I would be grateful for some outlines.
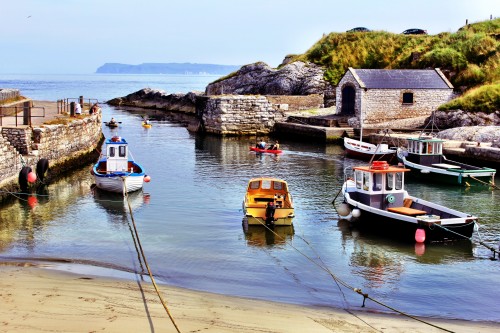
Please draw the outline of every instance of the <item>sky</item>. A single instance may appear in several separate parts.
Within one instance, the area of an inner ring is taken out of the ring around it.
[[[14,0],[0,0],[0,33],[2,46],[0,50],[0,74],[92,74],[104,63],[138,64],[145,63],[202,63],[232,65],[241,65],[262,61],[273,67],[277,67],[286,55],[304,53],[325,34],[332,32],[343,32],[354,27],[363,26],[370,29],[399,33],[409,28],[422,28],[433,34],[444,32],[456,32],[467,21],[471,23],[500,17],[500,0],[408,0],[404,1],[368,0],[344,1],[330,0]]]

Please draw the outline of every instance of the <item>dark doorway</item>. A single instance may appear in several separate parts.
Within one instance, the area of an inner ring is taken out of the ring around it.
[[[355,91],[354,87],[350,86],[347,86],[342,89],[342,101],[341,114],[346,115],[354,115],[355,113]]]

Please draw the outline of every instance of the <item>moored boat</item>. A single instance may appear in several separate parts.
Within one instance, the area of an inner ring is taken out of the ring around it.
[[[278,149],[265,149],[254,147],[250,147],[250,150],[253,151],[260,153],[265,153],[278,154],[282,153],[282,150]]]
[[[402,241],[430,242],[466,239],[471,237],[478,217],[409,195],[404,186],[405,173],[411,171],[403,167],[390,166],[386,161],[379,161],[367,166],[357,166],[353,168],[354,173],[353,178],[347,178],[342,187],[342,192],[344,196],[344,203],[337,208],[339,215],[350,219],[361,228],[386,235],[395,237]]]
[[[494,185],[495,176],[496,170],[491,168],[479,167],[447,159],[443,154],[443,144],[446,140],[430,137],[423,136],[416,138],[407,138],[407,149],[399,148],[397,155],[400,162],[413,171],[411,175],[420,179],[431,182],[437,182],[463,186],[480,185]]]
[[[389,148],[387,144],[381,144],[377,145],[366,142],[361,141],[352,139],[345,137],[344,140],[344,145],[346,156],[366,161],[373,159],[374,160],[382,160],[389,161],[395,158],[397,150],[395,149]]]
[[[249,181],[243,203],[243,209],[247,225],[292,225],[292,221],[294,217],[294,210],[292,196],[289,192],[286,181],[276,178],[261,177],[259,178],[254,178]]]
[[[132,158],[128,148],[128,144],[124,138],[114,136],[105,142],[106,146],[98,160],[93,167],[92,172],[95,178],[96,186],[100,189],[111,192],[121,193],[123,194],[141,189],[143,186],[143,182],[148,182],[151,178],[145,175],[143,167]]]

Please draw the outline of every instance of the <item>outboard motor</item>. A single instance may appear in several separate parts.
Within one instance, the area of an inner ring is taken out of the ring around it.
[[[274,218],[275,211],[276,209],[273,202],[269,202],[267,205],[265,215],[266,219],[265,221],[267,226],[274,226],[275,219]]]

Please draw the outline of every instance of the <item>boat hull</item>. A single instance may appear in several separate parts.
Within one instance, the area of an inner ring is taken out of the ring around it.
[[[144,174],[126,174],[122,173],[116,174],[113,173],[104,175],[98,174],[94,174],[96,186],[100,189],[111,192],[118,193],[123,193],[133,192],[142,189],[144,180]]]
[[[266,225],[266,207],[260,208],[245,207],[244,205],[244,213],[247,220],[248,225]],[[288,226],[292,225],[294,216],[294,208],[276,208],[274,215],[274,225],[277,226],[281,225],[284,226]]]
[[[415,223],[379,215],[375,213],[360,209],[362,214],[357,218],[350,220],[353,225],[361,230],[381,236],[400,240],[404,242],[415,242],[415,236],[417,229],[423,229],[425,232],[425,242],[429,243],[436,242],[442,242],[464,240],[471,237],[473,233],[475,222],[470,222],[465,224],[447,225],[444,229],[433,224],[419,223]]]
[[[256,152],[261,153],[265,153],[278,154],[282,153],[282,150],[275,150],[263,149],[254,147],[250,147],[250,150]]]
[[[348,157],[366,161],[368,161],[372,159],[376,161],[390,161],[396,158],[396,150],[392,149],[381,148],[375,145],[357,140],[350,139],[348,138],[344,138],[344,143],[345,153]]]

